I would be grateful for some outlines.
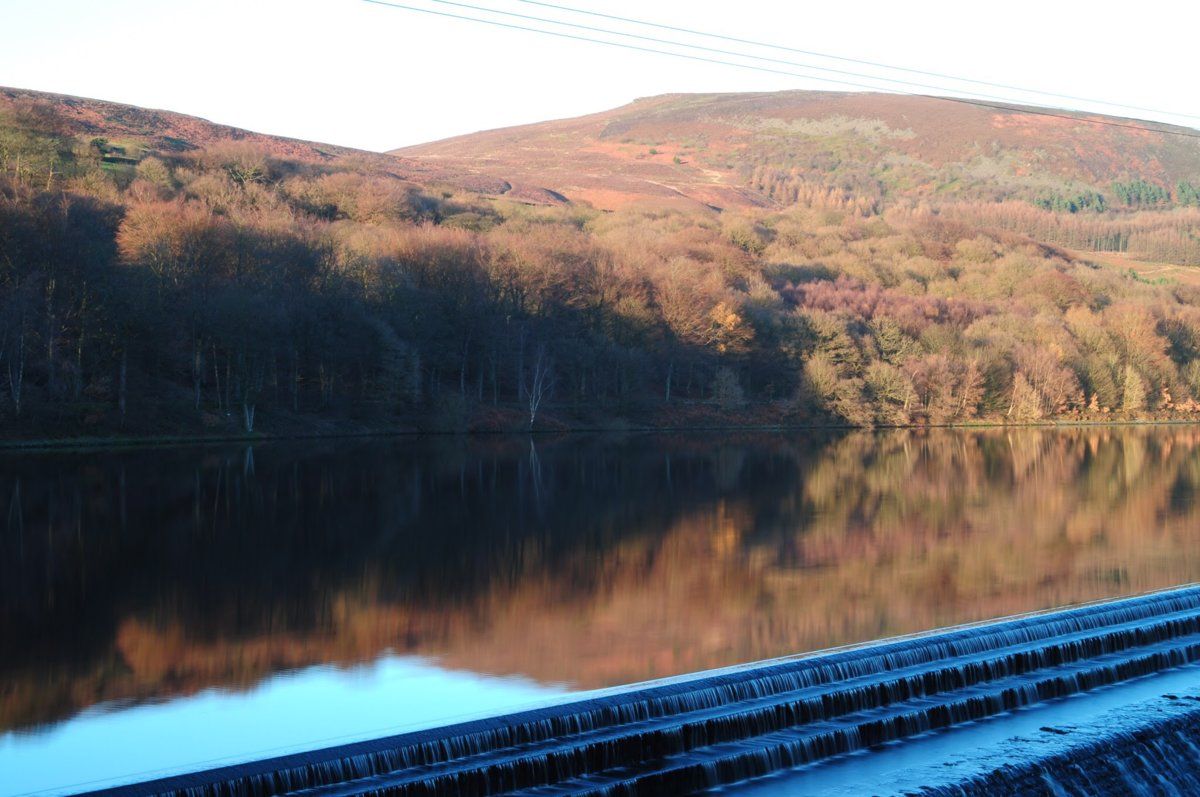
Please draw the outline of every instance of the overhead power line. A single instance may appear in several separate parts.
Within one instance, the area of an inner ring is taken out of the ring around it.
[[[362,0],[367,3],[385,7],[555,37],[563,39],[593,43],[633,51],[647,53],[777,75],[799,78],[872,91],[919,96],[931,99],[991,108],[1005,111],[1063,119],[1079,123],[1138,130],[1166,135],[1200,139],[1200,133],[1187,130],[1154,128],[1135,124],[1092,118],[1025,106],[1016,101],[1003,99],[996,103],[962,97],[932,95],[865,84],[857,82],[729,61],[710,57],[648,47],[575,34],[536,28],[524,25],[408,5],[387,0]],[[497,13],[494,9],[440,0],[432,1],[485,12]],[[884,78],[869,77],[879,82],[899,82]],[[831,71],[823,68],[808,67],[816,70]],[[691,45],[677,45],[683,47],[694,47]]]
[[[516,0],[522,3],[599,18],[712,39],[829,59],[833,60],[912,74],[1049,97],[1182,118],[1200,119],[1200,115],[1182,113],[1072,95],[970,78],[939,72],[892,65],[880,62],[803,49],[670,25],[536,0]]]
[[[1012,98],[956,88],[858,72],[735,51],[632,33],[508,11],[451,0],[426,0],[432,3],[529,21],[581,30],[714,54],[745,59],[848,77],[904,86],[906,90],[916,88],[940,92],[956,92],[970,95],[976,98],[1001,102],[1013,102]]]
[[[508,29],[542,34],[559,38],[605,45],[640,52],[671,56],[688,60],[727,66],[732,66],[755,71],[779,75],[804,78],[822,82],[875,91],[883,91],[893,93],[905,93],[854,82],[815,76],[769,68],[737,63],[706,57],[657,49],[556,31],[545,30],[517,24],[412,6],[388,0],[363,0],[363,2],[395,9],[410,11],[459,20],[475,22]],[[477,6],[478,10],[489,10]]]

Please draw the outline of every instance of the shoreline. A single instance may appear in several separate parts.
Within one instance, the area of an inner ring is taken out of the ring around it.
[[[861,426],[830,424],[751,424],[659,426],[641,424],[621,425],[582,425],[530,430],[494,429],[457,431],[411,428],[381,428],[377,429],[206,435],[154,434],[127,436],[0,439],[0,452],[52,450],[127,449],[226,444],[246,444],[313,440],[408,438],[429,439],[461,438],[478,439],[527,436],[540,438],[587,434],[625,434],[760,433],[787,434],[811,432],[851,432],[952,430],[961,431],[1167,427],[1200,426],[1200,419],[1158,419],[1154,420],[1071,420],[1028,423],[983,422],[950,424],[922,424]]]

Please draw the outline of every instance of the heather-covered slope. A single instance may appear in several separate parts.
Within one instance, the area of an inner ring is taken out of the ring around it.
[[[276,159],[316,165],[349,162],[358,170],[381,171],[414,183],[457,183],[466,188],[488,192],[502,190],[497,182],[481,182],[472,175],[433,167],[402,157],[388,156],[346,147],[262,134],[175,112],[142,108],[118,103],[0,86],[0,127],[8,140],[0,143],[0,155],[16,157],[13,140],[14,115],[25,119],[43,134],[54,134],[80,144],[92,144],[90,154],[114,170],[135,165],[148,156],[180,156],[209,149],[238,145]]]
[[[1180,183],[1200,185],[1200,139],[1077,121],[1085,118],[1130,125],[1130,120],[1064,113],[1067,118],[923,97],[883,94],[794,91],[764,94],[669,95],[642,99],[620,108],[584,117],[485,132],[397,150],[397,154],[431,164],[477,171],[523,186],[551,189],[571,199],[610,209],[638,200],[683,200],[721,207],[780,206],[808,198],[836,198],[853,207],[876,210],[900,200],[1070,199],[1093,192],[1112,193],[1113,183],[1144,181],[1174,191]],[[1159,130],[1183,130],[1155,123],[1135,123]]]

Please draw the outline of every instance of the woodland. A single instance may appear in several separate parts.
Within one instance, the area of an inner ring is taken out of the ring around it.
[[[812,181],[758,170],[747,178],[781,200],[771,207],[723,210],[642,202],[606,212],[581,203],[539,205],[402,179],[378,157],[348,153],[320,160],[283,155],[245,140],[149,151],[132,144],[78,135],[49,104],[15,103],[0,118],[0,432],[10,438],[164,435],[289,434],[381,429],[441,431],[817,424],[858,426],[1200,418],[1200,282],[1113,265],[1088,253],[1128,252],[1186,274],[1200,262],[1200,201],[1191,182],[1168,187],[1130,179],[1093,194],[943,203],[867,201]]]

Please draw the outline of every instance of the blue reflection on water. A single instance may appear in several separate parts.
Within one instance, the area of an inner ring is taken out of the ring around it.
[[[175,773],[379,736],[558,701],[568,694],[566,687],[542,685],[522,678],[501,678],[442,669],[429,660],[413,657],[386,656],[370,665],[344,669],[321,666],[276,676],[245,692],[209,690],[184,698],[137,706],[101,705],[45,730],[0,735],[0,796],[71,793]]]

